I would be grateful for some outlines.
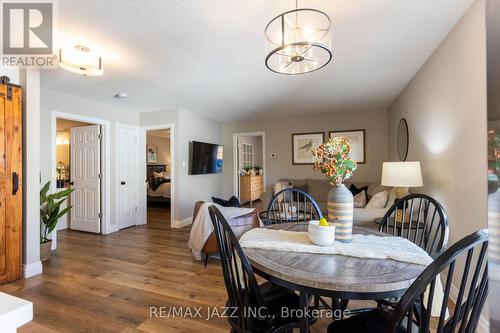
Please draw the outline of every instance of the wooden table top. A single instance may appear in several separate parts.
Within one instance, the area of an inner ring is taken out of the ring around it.
[[[325,291],[325,294],[346,293],[353,295],[358,299],[371,299],[371,295],[376,294],[378,298],[385,293],[388,297],[392,297],[396,294],[402,294],[425,268],[425,266],[391,260],[358,258],[339,255],[332,255],[243,248],[243,249],[251,264],[257,271],[269,276],[297,286],[297,290],[310,288]],[[285,223],[267,226],[267,228],[297,231],[307,231],[307,223]],[[388,235],[361,228],[354,227],[353,234],[374,234],[384,236]]]

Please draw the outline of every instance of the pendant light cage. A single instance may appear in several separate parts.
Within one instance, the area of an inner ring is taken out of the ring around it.
[[[297,8],[292,10],[285,12],[277,16],[269,22],[265,29],[266,51],[267,55],[265,61],[266,67],[273,72],[292,75],[308,73],[319,69],[325,66],[331,61],[332,57],[331,45],[332,25],[330,17],[322,11],[309,8]]]

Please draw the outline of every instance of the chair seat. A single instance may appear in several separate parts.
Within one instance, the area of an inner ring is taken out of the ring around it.
[[[300,319],[297,315],[297,311],[293,311],[300,309],[300,305],[299,296],[291,290],[276,285],[270,282],[266,282],[258,286],[260,290],[267,308],[272,319],[272,327],[268,326],[266,321],[257,320],[254,318],[248,318],[248,322],[246,326],[251,332],[273,332],[279,328],[289,328],[298,327]],[[316,318],[309,317],[310,324],[315,323]],[[287,313],[293,314],[289,316],[282,316]],[[281,310],[286,307],[286,312]]]
[[[370,311],[356,315],[350,317],[346,319],[332,322],[328,327],[327,332],[330,333],[355,332],[358,333],[382,333],[386,332],[387,327],[390,313],[385,310],[381,309],[375,309]]]
[[[300,320],[296,315],[296,310],[300,309],[299,296],[294,292],[288,289],[276,285],[270,282],[266,282],[259,286],[263,295],[265,304],[269,310],[272,317],[274,318],[273,321],[275,327],[291,324],[298,324]],[[293,312],[293,316],[283,316],[282,308],[286,308],[287,311]]]

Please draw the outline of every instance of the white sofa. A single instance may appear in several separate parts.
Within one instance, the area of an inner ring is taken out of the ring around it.
[[[377,182],[355,182],[346,181],[345,185],[349,188],[352,183],[358,188],[368,186],[367,195],[368,195],[367,202],[377,193],[385,190],[389,191],[389,197],[384,208],[377,209],[373,208],[354,208],[353,222],[355,226],[359,226],[374,229],[378,228],[378,227],[373,220],[381,216],[382,218],[394,201],[395,195],[391,187],[382,186]],[[327,198],[329,190],[329,181],[318,179],[281,179],[277,181],[281,183],[286,182],[298,189],[303,190],[311,195],[317,202],[324,215],[327,213]],[[261,194],[262,208],[265,210],[272,199],[274,186],[273,184],[272,189]]]

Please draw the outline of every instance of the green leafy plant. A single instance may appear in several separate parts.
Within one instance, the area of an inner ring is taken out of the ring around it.
[[[247,173],[253,169],[250,165],[246,165],[243,167],[243,171],[244,169]]]
[[[488,157],[490,168],[495,168],[497,173],[500,172],[500,133],[494,130],[490,130],[488,133]]]
[[[71,205],[61,210],[62,203],[67,200],[69,196],[74,190],[72,189],[68,189],[58,192],[50,194],[48,193],[50,188],[50,181],[44,185],[40,191],[40,244],[48,243],[51,240],[47,236],[55,229],[60,218],[70,211],[72,207]]]
[[[327,178],[332,186],[339,185],[343,183],[346,179],[350,178],[357,167],[357,164],[350,158],[351,146],[347,139],[342,137],[337,138],[332,138],[326,143],[322,144],[315,150],[311,153],[319,160],[314,165],[314,170],[320,170]]]

